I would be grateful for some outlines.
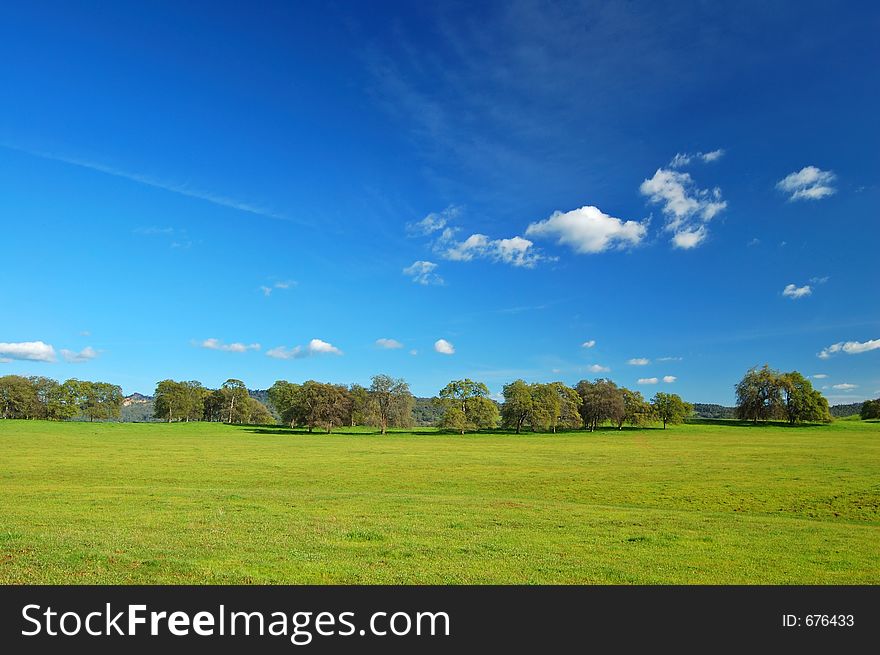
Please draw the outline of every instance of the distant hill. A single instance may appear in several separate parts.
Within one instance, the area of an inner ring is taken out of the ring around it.
[[[157,420],[153,418],[154,405],[152,396],[147,396],[136,392],[123,398],[120,421],[125,422],[153,422]]]
[[[831,414],[835,417],[845,417],[859,414],[863,403],[859,402],[856,403],[835,405],[830,407]]]
[[[715,404],[693,403],[694,413],[698,418],[717,419],[728,419],[735,418],[735,408]]]
[[[415,397],[415,402],[413,410],[413,419],[416,426],[423,427],[433,426],[441,419],[442,411],[434,405],[431,398]]]

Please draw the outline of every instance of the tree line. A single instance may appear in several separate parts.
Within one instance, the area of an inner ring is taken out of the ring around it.
[[[251,396],[243,381],[230,378],[216,389],[207,388],[197,381],[161,380],[156,387],[153,400],[154,418],[166,421],[215,421],[228,423],[275,424],[278,418],[288,426],[329,431],[341,426],[372,426],[384,433],[390,428],[410,428],[426,408],[418,407],[406,381],[383,374],[372,376],[370,386],[333,384],[310,380],[300,383],[278,380],[265,394],[268,406]],[[485,383],[466,379],[450,381],[430,402],[439,428],[464,432],[501,427],[514,431],[555,432],[561,429],[582,429],[593,431],[605,423],[622,430],[624,425],[643,426],[651,422],[680,423],[692,415],[694,407],[675,394],[658,392],[648,402],[640,392],[616,385],[611,379],[581,380],[572,387],[561,382],[528,383],[521,378],[503,386],[501,403],[494,401]],[[119,419],[123,398],[119,385],[73,379],[60,383],[46,377],[0,376],[0,418],[66,420],[71,419],[108,420]],[[832,421],[827,400],[799,371],[781,373],[766,366],[748,370],[736,386],[736,418],[754,421],[784,420],[791,423]],[[880,399],[863,403],[862,418],[880,418]]]
[[[0,417],[7,419],[26,419],[67,420],[75,418],[83,418],[92,421],[96,420],[119,419],[123,398],[121,387],[109,383],[80,380],[73,378],[60,383],[50,378],[39,376],[26,377],[15,375],[0,376]]]

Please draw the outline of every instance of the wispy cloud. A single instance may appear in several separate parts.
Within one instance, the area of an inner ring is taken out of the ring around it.
[[[638,384],[643,385],[650,385],[657,384],[659,380],[657,377],[651,377],[649,378],[639,378],[637,381]]]
[[[269,297],[274,290],[287,290],[299,284],[291,279],[286,281],[280,281],[276,282],[270,286],[262,285],[259,288],[264,295],[264,296]]]
[[[847,391],[858,388],[858,385],[849,383],[841,383],[839,384],[832,385],[832,389],[839,390]]]
[[[72,363],[81,363],[92,360],[98,356],[98,352],[90,346],[85,346],[81,351],[77,352],[66,349],[61,349],[60,352],[65,361]]]
[[[288,360],[291,359],[300,359],[317,355],[327,354],[338,355],[343,355],[343,352],[338,348],[330,343],[314,337],[305,348],[299,345],[297,345],[291,348],[287,348],[283,346],[279,346],[271,349],[266,352],[266,356],[276,359]]]
[[[420,260],[403,269],[403,274],[411,277],[413,282],[423,285],[443,285],[444,281],[442,277],[434,272],[439,265],[433,262]]]
[[[833,194],[837,191],[832,185],[836,179],[836,175],[831,171],[824,171],[814,166],[807,166],[798,171],[790,174],[778,182],[776,186],[780,191],[789,194],[789,201],[804,200],[818,200]]]
[[[219,206],[278,220],[291,221],[303,224],[310,224],[300,219],[294,219],[282,214],[251,203],[242,201],[223,195],[192,187],[187,184],[169,182],[149,175],[125,170],[97,162],[59,154],[24,148],[8,144],[0,144],[3,147],[47,160],[55,161],[95,171],[180,195],[201,200]]]
[[[380,338],[375,341],[376,346],[382,349],[400,349],[405,346],[399,341],[395,339],[391,338]]]
[[[0,358],[7,360],[16,360],[33,361],[52,362],[56,361],[56,355],[53,346],[40,341],[34,341],[32,342],[0,342]]]
[[[716,161],[722,157],[726,152],[722,149],[717,149],[709,152],[685,153],[679,153],[675,155],[669,163],[669,168],[681,168],[686,166],[695,161],[700,161],[704,163],[710,163]]]
[[[406,224],[407,234],[411,236],[429,236],[436,232],[444,230],[455,219],[461,214],[461,208],[453,205],[451,205],[440,212],[432,212],[419,221]]]
[[[782,291],[783,296],[794,300],[811,295],[812,291],[810,285],[805,285],[801,287],[798,287],[794,284],[788,284]]]
[[[558,244],[570,246],[575,252],[582,254],[594,254],[609,250],[637,246],[647,234],[647,221],[639,222],[630,220],[624,221],[606,214],[594,206],[585,206],[566,212],[555,211],[548,219],[532,223],[526,228],[525,235],[555,239]]]
[[[446,340],[441,338],[434,342],[434,350],[439,353],[445,355],[452,355],[456,352],[453,344]]]
[[[683,357],[667,356],[665,357],[656,358],[657,363],[658,362],[665,362],[678,361],[682,361]]]
[[[650,360],[647,358],[632,358],[627,361],[627,364],[634,366],[645,366],[650,364]]]
[[[259,350],[262,346],[258,343],[246,344],[239,342],[235,342],[226,344],[215,338],[208,338],[198,344],[202,348],[227,352],[245,353],[249,350]]]
[[[826,374],[815,374],[811,376],[811,377],[815,379],[825,379],[829,376]]]
[[[662,205],[662,211],[666,218],[665,230],[673,233],[672,243],[675,247],[683,249],[694,248],[704,241],[708,234],[706,224],[727,207],[727,203],[722,199],[720,187],[711,190],[698,188],[689,174],[669,169],[659,168],[651,179],[645,179],[640,186],[641,194],[648,197],[651,203]]]
[[[588,340],[582,343],[582,347],[587,349],[592,348],[596,345],[596,341],[594,340]]]
[[[835,343],[819,352],[817,356],[822,359],[828,359],[833,354],[841,352],[850,355],[859,354],[877,349],[880,349],[880,338],[863,342],[852,341]]]

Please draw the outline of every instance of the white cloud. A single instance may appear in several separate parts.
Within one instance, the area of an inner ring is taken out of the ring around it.
[[[845,383],[838,384],[832,385],[832,388],[836,390],[850,390],[854,389],[859,386],[855,384]]]
[[[644,366],[650,364],[650,360],[647,358],[633,358],[627,361],[628,364],[634,366]]]
[[[428,236],[447,227],[450,221],[455,219],[461,212],[461,208],[451,205],[440,212],[434,212],[430,213],[421,220],[413,223],[408,223],[406,227],[407,233],[411,236]]]
[[[836,343],[820,351],[817,356],[822,359],[827,359],[833,354],[841,352],[851,355],[863,353],[880,348],[880,339],[868,340],[870,341],[861,342],[853,341]]]
[[[798,287],[794,284],[787,284],[782,293],[783,296],[793,299],[798,299],[812,294],[812,290],[808,284],[801,287]]]
[[[677,153],[669,163],[669,168],[682,168],[688,165],[693,161],[698,159],[705,163],[710,163],[716,161],[722,157],[726,152],[722,149],[717,149],[706,153],[700,152],[695,154],[685,153]]]
[[[385,338],[380,338],[375,341],[375,345],[380,348],[385,349],[398,349],[403,348],[403,344],[395,339]]]
[[[826,374],[817,374],[810,376],[815,379],[824,379],[828,378],[828,375]]]
[[[753,238],[752,240],[747,243],[747,247],[754,247],[760,245],[761,241],[757,238]]]
[[[681,361],[682,361],[682,357],[667,356],[665,357],[661,357],[656,359],[657,362]]]
[[[411,265],[403,269],[403,274],[411,277],[413,282],[424,285],[443,285],[443,278],[434,272],[438,265],[429,261],[416,261]]]
[[[408,352],[411,356],[415,356],[418,355],[418,350],[416,349],[412,349]]]
[[[818,277],[819,276],[810,278],[809,282],[813,284],[823,284],[827,282],[830,278],[830,276],[824,276]]]
[[[308,345],[308,352],[315,354],[330,354],[341,355],[343,354],[341,350],[329,343],[319,339],[312,339]]]
[[[658,378],[656,377],[653,377],[649,378],[639,378],[637,381],[638,384],[657,384],[658,382]]]
[[[603,366],[599,364],[593,364],[587,367],[590,372],[597,373],[606,372],[610,372],[610,367]]]
[[[225,344],[215,338],[209,338],[198,344],[203,348],[228,352],[233,352],[242,353],[251,350],[259,350],[261,347],[259,343],[245,344],[238,342],[227,344]]]
[[[474,259],[488,259],[492,261],[505,263],[517,267],[531,268],[545,258],[535,251],[533,242],[519,236],[494,240],[483,234],[473,234],[461,242],[452,242],[448,239],[442,238],[435,244],[435,248],[444,258],[455,261],[470,261]]]
[[[441,354],[448,355],[452,355],[456,352],[453,344],[446,340],[441,338],[437,340],[434,344],[434,350]]]
[[[672,241],[677,248],[687,249],[696,247],[707,237],[707,231],[704,224],[708,222],[727,207],[727,203],[722,199],[720,188],[716,187],[711,190],[697,188],[689,174],[673,170],[659,168],[651,179],[644,180],[640,186],[640,192],[649,198],[650,203],[661,204],[666,220],[665,229],[674,235]]]
[[[667,375],[662,378],[664,383],[673,383],[677,380],[677,376]]]
[[[77,352],[65,349],[61,349],[60,352],[65,361],[72,363],[82,363],[96,358],[98,354],[97,351],[90,346],[88,346],[77,353]]]
[[[300,359],[314,355],[325,354],[343,355],[343,351],[324,340],[313,338],[305,348],[298,345],[288,349],[282,345],[271,349],[266,352],[267,356],[277,359]]]
[[[630,220],[624,221],[606,214],[594,206],[585,206],[566,212],[555,211],[547,220],[531,223],[524,232],[528,236],[555,238],[558,244],[570,246],[576,253],[587,254],[599,253],[612,249],[638,245],[647,234],[647,221],[642,223]]]
[[[597,344],[595,340],[589,340],[582,343],[582,347],[588,349],[593,347]]]
[[[32,342],[0,343],[0,357],[9,360],[19,360],[34,361],[53,362],[57,359],[53,346],[40,341],[34,341]]]
[[[790,194],[789,201],[802,200],[817,200],[834,194],[837,190],[830,185],[835,181],[836,175],[831,171],[823,171],[814,166],[807,166],[799,171],[790,174],[778,182],[776,187],[783,192]]]
[[[277,359],[299,359],[308,356],[307,352],[303,350],[301,346],[297,345],[290,349],[283,346],[279,346],[271,349],[266,352],[266,356]]]
[[[675,233],[672,240],[674,246],[681,249],[690,249],[699,245],[706,237],[708,233],[704,226],[700,226],[694,229],[680,231]]]

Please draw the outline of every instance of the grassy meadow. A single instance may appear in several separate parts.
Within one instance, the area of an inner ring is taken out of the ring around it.
[[[0,420],[0,583],[374,583],[799,584],[880,583],[880,423],[841,420],[824,427],[747,426],[721,421],[639,430],[604,430],[597,433],[449,435],[429,429],[383,436],[360,429],[330,435],[275,428],[196,423],[178,424],[62,423]]]

